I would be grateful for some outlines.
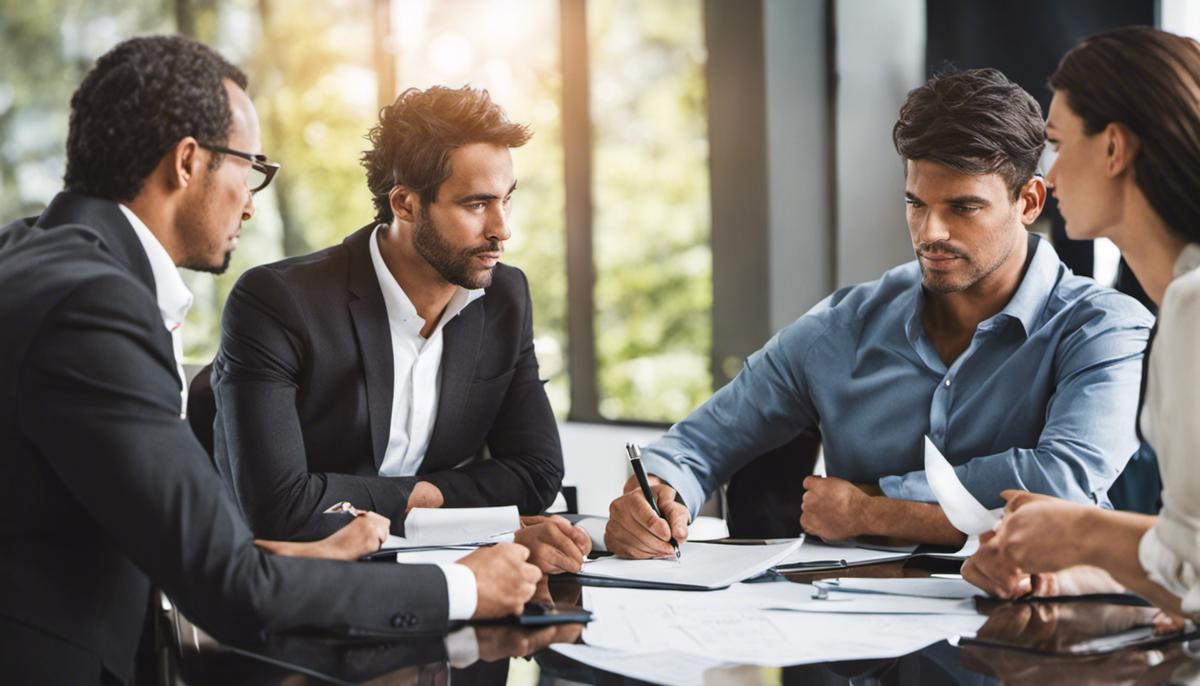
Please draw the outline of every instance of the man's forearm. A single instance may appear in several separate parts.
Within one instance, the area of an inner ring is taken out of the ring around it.
[[[864,534],[881,536],[922,543],[952,546],[962,546],[966,540],[966,535],[954,528],[939,506],[926,503],[894,499],[882,496],[868,498],[863,517]]]

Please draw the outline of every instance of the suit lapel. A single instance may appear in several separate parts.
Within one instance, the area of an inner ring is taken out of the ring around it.
[[[344,240],[349,256],[348,288],[352,296],[348,305],[355,332],[362,364],[367,398],[372,451],[376,472],[382,464],[390,433],[394,378],[392,346],[386,308],[371,258],[369,245],[375,225],[367,225]]]
[[[441,364],[441,382],[436,419],[429,445],[418,473],[424,473],[452,468],[469,455],[460,455],[454,444],[455,438],[461,434],[458,430],[464,420],[465,405],[474,375],[486,320],[484,305],[485,297],[470,304],[452,321],[447,323],[443,330],[443,352]]]

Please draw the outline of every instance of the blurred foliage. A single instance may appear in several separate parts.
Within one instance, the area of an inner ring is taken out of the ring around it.
[[[710,206],[705,101],[703,22],[700,3],[693,0],[613,0],[588,3],[594,143],[594,240],[596,265],[595,324],[601,414],[609,419],[672,420],[682,417],[711,393],[711,291]]]
[[[370,0],[0,0],[0,218],[37,213],[60,188],[70,95],[95,59],[124,38],[146,33],[183,32],[211,44],[245,70],[262,125],[264,152],[284,165],[272,186],[255,197],[256,216],[245,228],[229,271],[221,277],[184,273],[197,299],[185,327],[186,357],[201,364],[211,358],[218,342],[221,307],[236,278],[248,267],[332,245],[373,218],[359,159],[378,108]],[[595,224],[597,368],[602,414],[609,418],[670,421],[680,417],[709,395],[711,278],[703,39],[700,0],[591,0],[588,15],[591,54]],[[471,85],[488,89],[513,120],[531,124],[535,138],[513,154],[519,183],[506,261],[525,270],[533,289],[536,347],[556,415],[566,417],[568,398],[564,200],[557,0],[393,0],[393,41],[386,47],[397,64],[397,88]]]

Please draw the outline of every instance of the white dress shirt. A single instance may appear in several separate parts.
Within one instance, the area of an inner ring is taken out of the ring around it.
[[[182,363],[182,346],[181,327],[194,298],[184,283],[176,265],[157,238],[141,220],[126,206],[119,204],[121,210],[131,225],[141,244],[151,267],[158,306],[166,328],[171,334],[176,365],[181,381],[181,418],[185,417],[186,409],[187,385]],[[473,572],[463,564],[438,564],[446,577],[450,620],[469,620],[476,610],[477,588]],[[454,654],[460,656],[471,653],[467,648],[474,642],[461,639],[454,644]],[[372,256],[376,257],[377,251],[372,240]],[[391,278],[385,267],[384,272]]]
[[[193,295],[186,286],[174,262],[157,238],[135,213],[123,204],[117,204],[131,225],[143,248],[151,268],[158,307],[165,326],[171,336],[176,367],[181,383],[181,401],[180,418],[186,417],[188,385],[182,364],[183,355],[181,328],[193,301]]]
[[[420,333],[426,323],[418,314],[411,300],[399,285],[383,260],[378,244],[380,226],[375,228],[369,243],[371,259],[382,293],[387,312],[392,346],[394,378],[392,411],[388,444],[380,468],[380,474],[386,476],[414,476],[423,461],[435,422],[440,386],[440,368],[442,359],[444,326],[472,302],[485,294],[483,289],[467,290],[459,286],[427,340]]]
[[[380,470],[382,476],[414,476],[423,461],[435,421],[440,387],[440,370],[443,347],[442,329],[469,304],[484,295],[484,289],[469,290],[459,287],[427,340],[419,334],[426,323],[418,314],[411,300],[404,292],[383,260],[378,244],[380,225],[373,231],[369,242],[370,256],[387,311],[393,358],[393,397],[389,438]],[[450,620],[468,620],[476,611],[477,589],[474,573],[462,564],[439,564],[446,577],[449,601]]]
[[[1145,401],[1140,419],[1143,435],[1156,452],[1163,484],[1162,507],[1157,524],[1144,535],[1139,544],[1139,560],[1149,578],[1181,598],[1183,611],[1195,618],[1200,613],[1200,451],[1200,337],[1200,245],[1189,244],[1177,259],[1174,279],[1166,290],[1159,315],[1157,332],[1150,355]]]

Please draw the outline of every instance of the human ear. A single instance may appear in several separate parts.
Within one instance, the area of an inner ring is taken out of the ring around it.
[[[390,207],[395,217],[406,222],[415,222],[419,213],[420,201],[417,193],[404,185],[395,185],[388,194]]]
[[[1019,196],[1021,217],[1021,223],[1027,226],[1031,225],[1040,215],[1044,208],[1047,195],[1047,186],[1043,176],[1035,175],[1021,187]]]
[[[1130,168],[1140,146],[1140,138],[1124,125],[1117,123],[1110,123],[1102,133],[1107,138],[1106,161],[1106,171],[1110,177],[1115,177],[1120,175]]]

